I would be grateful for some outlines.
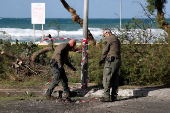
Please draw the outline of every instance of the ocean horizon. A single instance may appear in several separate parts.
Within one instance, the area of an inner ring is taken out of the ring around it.
[[[4,39],[4,40],[10,37],[12,40],[12,42],[15,42],[16,38],[19,42],[26,42],[30,41],[34,42],[34,38],[33,40],[34,35],[33,24],[31,24],[31,18],[6,18],[0,17],[0,39]],[[75,22],[72,21],[72,18],[46,18],[45,20],[45,24],[43,24],[43,39],[45,39],[48,37],[45,37],[48,33],[52,35],[53,38],[60,37],[75,39],[79,40],[83,39],[83,30],[79,24]],[[89,18],[88,21],[88,28],[92,34],[94,38],[97,42],[101,39],[103,39],[102,34],[102,30],[105,28],[111,28],[113,33],[114,32],[117,35],[119,35],[118,29],[120,26],[120,19],[118,18]],[[35,43],[40,43],[40,42],[42,39],[42,24],[35,24]],[[154,21],[152,27],[153,34],[158,35],[164,33],[164,31],[163,30],[158,28],[154,18]],[[128,18],[127,18],[122,18],[121,24],[122,26],[126,24],[128,21],[130,24],[132,19]],[[151,22],[151,20],[146,18],[143,18],[144,23],[146,24],[150,24]],[[64,41],[62,40],[56,40],[53,42],[58,43]],[[48,25],[52,22],[58,24],[55,24],[50,26]],[[47,43],[50,41],[45,41],[42,43]]]

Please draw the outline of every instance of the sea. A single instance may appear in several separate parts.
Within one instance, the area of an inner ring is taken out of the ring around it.
[[[62,38],[66,38],[66,42],[68,38],[80,40],[84,38],[83,35],[83,30],[79,24],[75,22],[73,22],[71,18],[46,18],[45,20],[45,24],[35,24],[35,32],[34,29],[33,25],[31,22],[31,18],[0,18],[0,39],[6,40],[6,39],[10,38],[12,42],[15,42],[16,38],[19,42],[26,42],[31,41],[36,43],[40,43],[42,40],[47,39],[46,34],[51,34],[52,38],[57,38],[64,37]],[[92,19],[88,19],[88,28],[96,41],[97,42],[101,39],[103,39],[102,32],[103,28],[111,28],[113,32],[117,35],[121,34],[118,30],[119,27],[120,29],[120,19],[118,18],[114,19],[110,18],[109,19],[101,18],[90,18]],[[157,36],[164,33],[164,30],[157,28],[157,24],[154,19],[154,21],[151,30],[154,35]],[[127,19],[123,18],[125,19],[121,19],[121,27],[123,30],[123,26],[128,22],[131,23],[132,19]],[[144,19],[142,20],[146,23],[144,24],[151,24],[151,20],[149,19]],[[63,40],[61,39],[57,39],[53,42],[58,43],[63,42]],[[44,43],[48,43],[48,39],[42,42]],[[34,38],[35,35],[35,40]]]

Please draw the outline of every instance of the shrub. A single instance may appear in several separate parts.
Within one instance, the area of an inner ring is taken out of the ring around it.
[[[144,25],[141,20],[139,21],[133,19],[133,23],[127,23],[124,27],[124,29],[121,29],[119,35],[117,35],[121,41],[122,44],[121,49],[122,65],[119,71],[120,78],[124,78],[119,82],[126,84],[131,85],[158,85],[163,84],[165,85],[170,84],[170,45],[168,44],[163,40],[157,40],[157,37],[154,37],[151,32],[147,32],[149,25]],[[103,66],[99,66],[99,63],[102,52],[102,45],[103,47],[102,40],[99,45],[93,46],[89,46],[88,59],[88,82],[93,82],[98,84],[102,84],[103,72]],[[18,43],[17,40],[15,45],[11,45],[9,41],[6,41],[3,47],[5,51],[17,55],[21,57],[24,56],[28,56],[34,52],[42,48],[34,44],[32,48],[28,50],[27,48],[27,44],[23,42],[24,43]],[[65,66],[66,74],[68,77],[69,82],[81,82],[81,68],[82,54],[80,53],[70,52],[70,60],[77,69],[77,72],[73,72],[69,67]],[[52,51],[47,53],[40,56],[37,60],[37,66],[35,69],[41,70],[39,74],[43,79],[48,80],[51,78],[52,74],[48,64],[54,51]],[[11,61],[13,60],[2,55],[0,55],[0,79],[8,79],[11,75],[14,76],[14,71],[11,67]],[[136,27],[140,22],[139,26],[143,26],[144,28],[140,27],[140,29]],[[152,40],[154,44],[148,44]],[[33,73],[29,74],[33,76]]]

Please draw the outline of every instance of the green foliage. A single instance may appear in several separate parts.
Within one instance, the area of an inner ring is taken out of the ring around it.
[[[120,82],[124,82],[125,84],[132,85],[151,85],[170,84],[170,48],[169,44],[164,44],[165,40],[156,38],[152,36],[152,32],[146,31],[151,28],[152,24],[144,24],[144,20],[138,19],[133,18],[131,22],[125,24],[119,32],[121,33],[118,36],[122,44],[121,49],[122,65],[120,68],[119,73],[120,77],[123,77]],[[33,86],[38,83],[42,85],[46,83],[51,78],[52,74],[50,68],[48,64],[54,51],[52,51],[42,55],[37,59],[37,69],[41,69],[40,73],[36,76],[31,73],[31,76],[24,77],[21,79],[15,79],[15,81],[10,83],[13,84],[17,80],[19,81],[18,85],[19,84],[27,86]],[[99,66],[99,63],[102,52],[102,48],[103,46],[102,41],[97,45],[87,47],[89,48],[88,55],[88,82],[93,82],[98,84],[102,84],[103,72],[103,66]],[[20,43],[16,40],[16,44],[12,45],[8,40],[4,42],[3,47],[4,51],[11,53],[20,57],[29,57],[32,53],[37,51],[45,47],[39,47],[35,44],[31,45],[31,48],[28,47],[27,43],[24,42]],[[82,53],[70,52],[69,59],[76,68],[78,72],[73,72],[69,67],[65,66],[66,74],[68,78],[69,82],[81,82],[81,69]],[[0,80],[7,80],[11,77],[15,76],[16,77],[10,63],[13,59],[0,55]],[[167,34],[162,34],[162,37],[167,37]],[[154,44],[148,44],[151,40]],[[29,81],[29,83],[26,82]]]
[[[167,0],[147,0],[148,5],[146,6],[148,7],[146,7],[151,14],[153,14],[155,10],[160,10],[161,8],[161,10],[165,8],[165,4],[167,3]]]
[[[134,49],[130,48],[130,49],[125,46],[133,46],[129,44],[130,45],[123,45],[122,48],[122,65],[120,69],[120,75],[121,75],[126,79],[126,83],[133,85],[147,85],[164,84],[168,84],[170,83],[170,79],[168,78],[169,74],[169,69],[170,69],[169,65],[170,61],[170,57],[168,53],[170,52],[170,49],[168,45],[161,44],[157,44],[149,45],[151,44],[145,45],[141,44],[137,45],[132,45],[136,48]]]
[[[126,42],[126,44],[122,44],[121,51],[123,52],[121,53],[122,59],[122,65],[120,69],[120,74],[124,79],[126,84],[135,85],[146,85],[165,84],[170,84],[170,80],[169,77],[168,79],[170,66],[169,67],[170,59],[170,53],[169,55],[170,49],[169,44],[162,44],[160,43],[165,43],[165,41],[152,36],[152,32],[148,33],[147,30],[151,28],[151,25],[145,25],[143,21],[141,20],[136,20],[133,17],[132,22],[133,23],[128,23],[123,27],[126,29],[121,30],[121,35],[117,36],[121,39],[121,42]],[[152,43],[154,44],[149,44],[150,41],[154,42]],[[162,35],[162,37],[166,37],[166,35]]]
[[[88,82],[93,83],[102,84],[103,72],[103,66],[99,66],[99,63],[101,55],[102,50],[101,46],[102,48],[102,43],[98,43],[100,44],[96,46],[95,45],[91,47],[90,45],[88,48],[89,49],[88,56]],[[81,79],[81,68],[82,54],[80,53],[74,53],[71,58],[73,61],[75,65],[78,70],[77,74],[78,76],[79,82]]]
[[[1,59],[0,66],[0,80],[5,79],[17,81],[19,81],[21,80],[21,76],[24,77],[26,75],[33,75],[34,73],[30,70],[26,68],[25,69],[22,65],[18,67],[20,68],[15,69],[12,67],[13,63],[18,61],[18,60],[22,59],[24,64],[29,65],[31,56],[33,52],[38,51],[40,49],[37,44],[33,44],[29,47],[27,43],[25,42],[18,43],[18,40],[15,41],[15,44],[11,44],[10,41],[11,40],[4,40],[2,50],[1,48],[0,52],[4,51],[4,52],[12,55],[18,57],[15,59],[12,57],[8,57],[5,55],[1,55],[0,53],[0,61]],[[43,54],[37,59],[42,62],[39,62],[40,65],[45,65],[48,59],[49,60],[45,54]],[[17,72],[18,69],[20,73],[21,72],[22,75],[19,75],[21,74]]]
[[[88,70],[89,82],[94,82],[98,84],[101,84],[102,83],[103,73],[103,66],[99,66],[99,62],[101,58],[102,49],[100,47],[102,43],[98,43],[100,44],[96,47],[96,46],[91,47],[91,46],[89,47],[88,58],[89,59],[88,62]]]
[[[136,85],[145,85],[170,84],[170,77],[169,79],[170,68],[169,63],[170,65],[170,47],[166,44],[140,44],[131,43],[127,44],[122,44],[121,48],[122,64],[119,75],[124,78],[124,82],[125,84]],[[91,47],[90,45],[89,47],[88,60],[88,82],[93,82],[98,84],[102,84],[103,68],[103,66],[99,66],[99,64],[98,64],[100,60],[102,48],[102,43],[100,43],[101,45]],[[65,67],[66,73],[70,82],[74,83],[82,81],[81,80],[81,63],[82,57],[81,53],[77,53],[71,52],[70,55],[70,60],[77,69],[78,70],[77,72],[73,72],[72,70],[67,67]],[[46,71],[47,76],[40,72],[40,77],[36,78],[36,76],[31,77],[27,78],[27,77],[22,80],[23,82],[25,81],[25,85],[23,86],[31,87],[29,86],[33,86],[37,83],[35,82],[41,83],[41,86],[42,85],[48,81],[52,75],[52,74],[48,65],[47,64],[44,68],[41,64],[40,68],[45,71]],[[10,59],[5,57],[1,55],[0,57],[2,62],[0,62],[3,65],[0,65],[1,69],[0,80],[5,79],[7,80],[13,73],[11,68],[9,68],[10,64]],[[31,79],[31,82],[27,83],[26,81],[30,81]],[[52,58],[50,57],[46,56],[48,57],[46,58]],[[15,84],[11,82],[11,84],[13,84],[14,85]]]
[[[170,38],[170,32],[169,28],[170,29],[169,25],[169,21],[168,23],[166,19],[165,19],[164,15],[166,12],[164,11],[165,7],[165,4],[169,1],[165,0],[147,0],[147,4],[148,3],[146,7],[150,14],[153,15],[154,15],[154,12],[157,11],[157,15],[155,15],[157,23],[158,23],[158,27],[166,31],[168,35],[165,39],[167,43],[168,42],[169,44]]]
[[[57,29],[58,36],[56,37],[59,37],[60,30],[60,28],[61,30],[60,25],[59,26],[57,22],[55,22],[52,18],[51,23],[48,24],[48,27],[53,27],[51,28]],[[56,40],[52,40],[55,42],[56,44]]]
[[[89,47],[88,58],[88,82],[97,82],[99,80],[100,82],[98,83],[101,83],[101,79],[97,79],[101,76],[102,76],[101,72],[102,72],[101,68],[99,68],[99,65],[97,65],[100,59],[100,55],[101,49],[99,49],[95,47],[91,48],[92,47]],[[82,52],[78,53],[73,52],[75,53],[70,53],[70,60],[75,67],[76,67],[77,71],[78,72],[71,73],[71,71],[68,71],[69,69],[70,68],[66,69],[66,71],[69,75],[69,77],[68,78],[70,82],[81,82],[81,66],[82,56]],[[81,48],[80,46],[79,48]]]
[[[125,31],[121,31],[126,34],[119,35],[119,36],[123,42],[123,38],[127,39],[130,43],[126,44],[122,44],[121,49],[122,62],[122,66],[120,68],[120,73],[119,71],[120,77],[124,78],[124,81],[122,81],[123,79],[120,80],[121,84],[122,82],[128,85],[151,85],[170,84],[169,74],[170,66],[169,67],[170,62],[170,58],[169,51],[170,53],[170,48],[168,44],[156,44],[158,43],[150,44],[146,43],[144,44],[141,42],[146,42],[141,39],[138,44],[136,44],[135,37],[129,37],[133,35],[128,35],[125,33],[129,30]],[[97,46],[89,47],[88,58],[88,82],[93,82],[98,84],[102,84],[103,70],[103,66],[100,67],[98,63],[99,63],[101,55],[102,49],[102,42],[101,45]],[[71,58],[75,64],[76,66],[80,66],[81,58],[82,58],[81,53],[75,53]],[[148,41],[150,40],[146,37],[144,39]],[[138,36],[140,36],[141,34],[142,33],[136,34]],[[79,72],[79,79],[80,77],[81,76]],[[148,36],[146,35],[142,35],[143,36]],[[135,32],[136,31],[132,32],[135,33]],[[128,29],[131,30],[133,29]]]
[[[48,27],[55,26],[59,31],[60,27],[57,23],[58,22],[54,22],[52,18],[51,23],[48,24]]]

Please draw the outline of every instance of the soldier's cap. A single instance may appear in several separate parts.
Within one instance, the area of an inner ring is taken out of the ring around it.
[[[108,29],[104,29],[103,32],[104,33],[112,33],[110,29],[106,28]]]

